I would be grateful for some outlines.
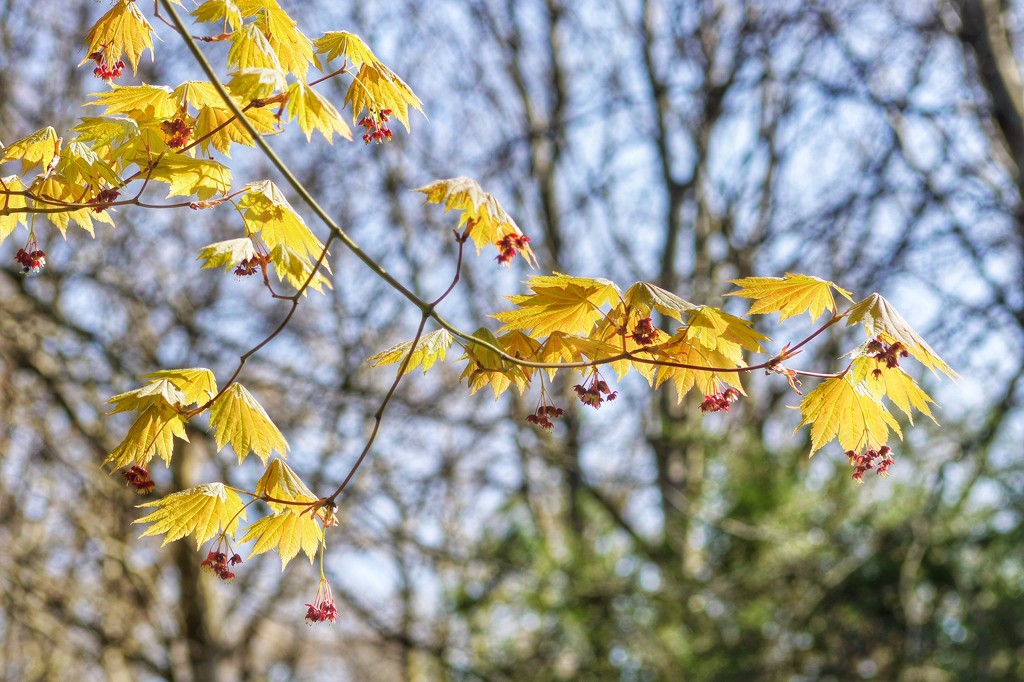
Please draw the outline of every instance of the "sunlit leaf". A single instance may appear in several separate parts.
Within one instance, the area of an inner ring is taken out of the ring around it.
[[[288,451],[288,445],[281,433],[255,398],[239,382],[231,385],[210,408],[210,425],[215,431],[215,437],[218,453],[229,441],[240,463],[252,451],[265,463],[274,450],[283,456]]]
[[[145,375],[145,378],[157,380],[163,379],[172,382],[184,395],[186,404],[203,404],[213,397],[217,391],[216,378],[211,370],[204,368],[183,368],[162,370]]]
[[[15,141],[0,151],[0,164],[15,160],[21,160],[22,175],[35,168],[46,169],[54,158],[60,153],[60,141],[53,127],[46,127],[26,137]]]
[[[437,361],[443,362],[447,351],[454,339],[446,329],[440,329],[423,335],[419,340],[413,352],[405,369],[407,374],[419,366],[425,374]],[[409,353],[412,348],[412,340],[409,340],[371,357],[368,361],[374,366],[401,363]]]
[[[216,268],[220,267],[226,270],[231,270],[240,264],[242,260],[247,260],[255,255],[255,249],[251,238],[240,238],[213,243],[202,248],[197,259],[204,261],[201,268]]]
[[[841,447],[847,451],[862,452],[869,449],[876,450],[886,443],[890,429],[902,439],[902,433],[897,422],[880,401],[860,382],[855,383],[852,373],[848,372],[840,377],[827,379],[802,399],[800,406],[802,419],[797,428],[811,424],[811,455],[831,440],[837,438]]]
[[[766,314],[779,312],[781,322],[790,317],[809,311],[814,321],[826,310],[834,312],[836,308],[833,290],[852,302],[850,292],[831,282],[807,275],[786,273],[784,278],[766,277],[751,277],[729,281],[741,288],[739,291],[727,293],[726,296],[736,296],[755,299],[747,314]]]
[[[905,372],[899,367],[887,367],[885,362],[869,357],[861,357],[854,360],[851,370],[854,382],[862,382],[875,399],[887,398],[903,412],[913,425],[913,410],[915,409],[924,414],[938,424],[929,407],[929,403],[935,404],[934,400]]]
[[[132,522],[136,524],[152,524],[140,537],[165,534],[163,544],[191,535],[195,537],[197,548],[222,531],[233,538],[240,520],[246,519],[243,503],[239,496],[221,483],[208,483],[169,495],[159,500],[141,505],[139,507],[156,507],[156,511]]]
[[[0,209],[15,209],[27,207],[27,201],[23,195],[10,194],[6,193],[24,191],[25,187],[20,178],[13,175],[0,178]],[[23,212],[16,213],[12,212],[7,215],[0,215],[0,245],[9,237],[19,224],[27,226],[27,214]]]
[[[402,122],[408,132],[410,125],[408,110],[411,107],[423,113],[422,103],[407,84],[385,65],[378,61],[363,63],[346,94],[344,105],[351,105],[354,123],[364,111],[378,113],[383,110],[391,110],[394,117]]]
[[[933,371],[938,370],[952,378],[957,378],[956,372],[944,362],[891,305],[885,298],[876,293],[852,306],[848,312],[847,326],[862,324],[869,338],[881,337],[887,344],[901,343],[908,352],[924,365]]]
[[[101,52],[107,64],[114,65],[124,54],[136,72],[139,59],[146,49],[153,50],[152,34],[153,29],[134,0],[118,0],[113,8],[101,17],[90,30],[85,41],[87,55],[78,66],[90,61],[90,55]]]
[[[154,404],[143,410],[123,440],[105,459],[104,464],[110,464],[116,469],[136,464],[145,465],[157,454],[169,465],[173,452],[173,441],[174,437],[188,441],[184,425],[184,417],[175,409],[165,404]]]
[[[206,200],[218,195],[226,194],[230,190],[231,176],[230,169],[223,164],[209,159],[197,158],[176,154],[165,154],[148,173],[151,179],[168,184],[170,188],[167,196],[195,196],[201,200]]]
[[[622,297],[626,305],[637,310],[641,316],[649,316],[652,309],[682,323],[683,316],[697,311],[699,307],[666,290],[647,282],[637,282],[628,289]]]
[[[534,276],[527,283],[533,293],[507,297],[518,308],[497,313],[491,316],[504,323],[501,331],[517,329],[529,331],[534,338],[541,338],[557,331],[569,334],[588,333],[603,316],[601,306],[620,298],[614,283],[607,280],[573,277],[554,272],[554,276]]]
[[[154,375],[149,375],[157,380],[151,382],[143,387],[114,396],[107,401],[115,407],[109,414],[114,414],[127,411],[140,411],[154,405],[164,404],[171,407],[185,405],[191,402],[187,398],[184,392],[174,383],[164,378]]]
[[[500,205],[494,196],[484,191],[474,180],[464,177],[442,180],[437,180],[414,191],[426,194],[428,203],[443,204],[446,211],[456,210],[461,212],[459,227],[469,224],[469,235],[476,247],[478,256],[483,246],[493,246],[500,240],[508,235],[524,236],[522,232],[511,217]],[[537,267],[536,258],[528,244],[519,251],[532,267]]]
[[[322,529],[311,514],[303,513],[297,509],[284,509],[274,514],[261,519],[249,527],[240,542],[255,541],[250,557],[272,550],[277,550],[281,558],[283,570],[290,560],[294,558],[301,549],[309,557],[311,564],[321,543]]]
[[[289,85],[286,112],[288,120],[297,119],[300,127],[306,137],[308,142],[311,138],[313,131],[319,131],[328,141],[332,143],[334,132],[345,139],[351,140],[352,136],[350,128],[341,117],[334,105],[308,85],[300,81]]]
[[[96,100],[85,104],[89,106],[105,106],[105,115],[125,114],[139,122],[154,119],[164,119],[172,117],[176,114],[178,107],[173,98],[171,89],[165,86],[155,86],[143,84],[138,86],[114,86],[110,91],[90,94]]]

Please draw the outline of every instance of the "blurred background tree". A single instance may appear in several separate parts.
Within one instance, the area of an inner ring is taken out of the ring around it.
[[[118,230],[63,242],[41,228],[50,264],[42,277],[25,280],[12,260],[18,233],[4,247],[0,305],[0,585],[0,678],[24,680],[80,679],[625,680],[1012,680],[1024,678],[1022,385],[1024,324],[1024,6],[997,0],[825,2],[482,0],[393,1],[345,6],[318,0],[284,4],[308,35],[340,28],[358,33],[417,91],[430,118],[386,146],[292,144],[296,130],[271,140],[343,225],[388,269],[422,293],[438,292],[455,267],[449,223],[408,190],[439,176],[471,175],[503,202],[537,246],[542,270],[656,283],[692,301],[724,306],[725,279],[795,271],[831,279],[861,295],[882,291],[963,376],[958,385],[928,388],[941,402],[941,431],[921,423],[899,447],[893,476],[855,485],[842,453],[827,449],[808,462],[806,434],[793,437],[795,397],[780,378],[748,377],[748,397],[727,414],[702,417],[696,403],[625,381],[618,401],[597,412],[580,407],[565,385],[554,388],[568,416],[548,435],[525,424],[537,396],[466,397],[454,365],[402,384],[372,458],[341,505],[341,524],[328,534],[328,570],[342,614],[336,627],[306,629],[301,616],[315,589],[315,570],[296,563],[281,575],[273,559],[248,560],[228,587],[198,572],[201,555],[191,545],[136,541],[139,500],[98,465],[128,424],[103,415],[103,401],[160,367],[207,366],[222,372],[285,312],[257,284],[198,269],[193,253],[232,230],[206,213],[149,214],[122,208]],[[290,462],[318,490],[331,490],[351,464],[392,373],[366,368],[365,357],[411,336],[418,314],[337,248],[334,292],[305,300],[285,334],[246,367],[246,380],[294,445]],[[105,87],[80,68],[82,30],[106,8],[95,3],[0,2],[0,140],[10,141],[46,125],[69,130],[89,92]],[[473,329],[527,273],[473,261],[443,313]],[[198,428],[170,471],[156,470],[159,495],[208,480],[240,481],[232,463]],[[152,83],[202,77],[171,33],[137,79]],[[274,176],[256,154],[238,155],[237,184]],[[814,345],[818,367],[837,367],[841,336]]]

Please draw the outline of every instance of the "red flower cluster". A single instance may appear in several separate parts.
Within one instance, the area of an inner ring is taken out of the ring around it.
[[[100,191],[95,197],[88,200],[86,203],[94,205],[92,209],[93,212],[99,213],[105,210],[107,206],[118,198],[120,191],[113,188],[108,188]]]
[[[579,384],[574,386],[574,390],[583,404],[599,409],[601,405],[604,401],[614,401],[617,397],[617,391],[611,391],[608,385],[599,375],[595,375],[593,380],[587,388]]]
[[[548,430],[553,428],[552,418],[558,419],[564,415],[564,409],[548,404],[540,404],[534,413],[526,417],[526,421],[532,424]]]
[[[705,396],[704,400],[700,406],[701,411],[705,413],[712,412],[729,411],[731,404],[739,399],[740,394],[735,388],[729,388],[724,391]]]
[[[180,149],[186,145],[194,130],[194,126],[185,120],[182,116],[169,120],[163,121],[159,126],[165,135],[165,140],[168,146],[173,149]]]
[[[235,574],[229,570],[229,565],[232,566],[242,563],[242,557],[236,553],[232,555],[229,560],[226,553],[218,551],[210,550],[207,557],[201,564],[201,569],[210,571],[217,575],[222,581],[229,582],[235,578]]]
[[[105,55],[105,45],[104,49],[90,54],[88,58],[96,62],[97,66],[93,71],[93,75],[107,82],[119,78],[123,73],[126,64],[120,59],[112,66],[107,63]]]
[[[899,367],[899,358],[905,358],[909,356],[909,353],[901,342],[897,342],[890,345],[886,344],[880,336],[869,341],[866,350],[867,354],[875,359],[879,362],[885,362],[886,368],[890,369]],[[881,369],[875,369],[872,373],[876,378],[882,375]]]
[[[234,269],[234,274],[239,277],[243,277],[252,275],[261,270],[272,261],[268,254],[262,254],[258,253],[250,258],[242,260],[238,266]]]
[[[308,607],[305,619],[308,625],[315,623],[328,621],[332,623],[336,622],[337,616],[337,611],[330,586],[329,582],[324,578],[320,581],[314,602],[305,604]]]
[[[22,266],[23,273],[32,275],[39,274],[45,265],[46,261],[44,252],[38,248],[33,240],[26,248],[19,249],[14,259]]]
[[[384,109],[378,114],[374,114],[371,109],[368,115],[358,121],[357,125],[365,127],[366,131],[362,138],[365,144],[369,144],[373,142],[381,144],[392,139],[392,132],[389,128],[388,123],[393,110],[389,109]]]
[[[891,447],[883,446],[877,450],[869,450],[863,454],[859,454],[852,450],[846,451],[850,465],[855,467],[855,471],[851,478],[858,483],[862,483],[864,474],[870,470],[875,469],[878,476],[883,477],[887,476],[889,468],[894,464]]]
[[[515,233],[511,233],[494,243],[500,252],[496,259],[501,265],[508,265],[513,258],[517,255],[518,251],[524,249],[531,239],[524,235]]]
[[[140,465],[134,465],[123,473],[127,485],[135,486],[136,493],[140,495],[148,495],[155,487],[155,482],[151,479],[147,467]]]
[[[652,320],[649,316],[638,321],[630,337],[639,345],[649,345],[654,344],[658,334],[658,330],[653,327]]]

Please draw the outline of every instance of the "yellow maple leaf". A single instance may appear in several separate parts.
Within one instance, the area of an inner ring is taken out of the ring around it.
[[[91,93],[90,96],[96,98],[95,101],[87,102],[85,106],[105,106],[105,115],[124,114],[139,122],[173,117],[177,111],[178,107],[173,98],[171,89],[165,86],[153,86],[144,83],[138,86],[122,86],[114,85],[110,91],[101,93]]]
[[[903,412],[913,425],[913,410],[917,409],[938,424],[929,407],[929,403],[935,404],[934,400],[905,372],[899,367],[887,367],[885,362],[871,357],[861,357],[854,360],[851,370],[854,382],[862,382],[875,399],[887,398]]]
[[[93,221],[113,225],[113,220],[106,211],[94,212],[90,207],[83,208],[45,214],[46,219],[54,225],[64,234],[72,222],[90,234],[94,236]],[[57,174],[49,174],[41,183],[37,177],[31,188],[37,196],[73,203],[81,201],[83,197],[83,188],[75,184],[69,183],[61,176]]]
[[[286,281],[298,291],[309,280],[309,287],[303,291],[304,296],[310,288],[322,293],[325,285],[329,288],[333,288],[323,273],[326,264],[322,265],[313,275],[314,262],[308,257],[302,254],[283,243],[278,243],[270,252],[270,259],[279,281]]]
[[[190,403],[185,394],[180,388],[170,381],[157,375],[148,375],[157,379],[147,385],[137,389],[116,395],[107,401],[116,407],[108,414],[115,414],[127,411],[140,411],[154,405],[164,404],[171,407],[176,407]]]
[[[283,461],[283,460],[275,458],[267,467],[263,475],[256,484],[255,492],[258,497],[267,496],[275,499],[311,503],[316,502],[318,499],[295,472]],[[268,504],[276,511],[289,507],[269,500]]]
[[[701,306],[692,313],[684,334],[688,340],[695,340],[711,350],[717,350],[734,361],[742,363],[742,348],[755,352],[764,353],[759,341],[768,340],[768,337],[753,329],[750,322],[709,306]]]
[[[27,202],[24,195],[10,194],[6,192],[20,192],[26,189],[19,177],[13,175],[0,178],[0,192],[3,192],[3,197],[0,201],[0,213],[4,210],[27,208]],[[27,228],[27,212],[12,213],[5,215],[0,214],[0,244],[14,231],[19,223]]]
[[[281,557],[283,571],[289,561],[295,557],[301,549],[309,557],[311,564],[322,540],[322,529],[312,516],[293,509],[285,509],[270,516],[261,519],[249,527],[240,542],[256,541],[250,553],[250,558],[268,551],[276,549]]]
[[[664,289],[648,282],[636,282],[623,294],[623,300],[626,306],[637,311],[639,317],[646,317],[650,315],[652,309],[676,320],[682,322],[684,315],[689,315],[697,311],[699,307]]]
[[[107,64],[114,65],[123,55],[128,58],[133,70],[137,71],[138,60],[146,49],[153,51],[152,27],[139,9],[135,0],[118,0],[112,9],[102,16],[90,30],[85,41],[87,55],[78,66],[87,63],[95,53],[101,53]]]
[[[184,404],[203,404],[214,396],[217,392],[217,384],[213,372],[205,368],[183,368],[162,370],[145,375],[145,378],[169,381],[184,394]]]
[[[440,329],[421,336],[405,368],[406,374],[421,366],[424,374],[438,361],[444,361],[448,349],[452,344],[453,338],[447,330]],[[402,363],[412,348],[412,340],[408,340],[371,357],[368,361],[374,366],[381,366],[391,364]]]
[[[189,13],[197,22],[206,23],[223,22],[224,27],[235,31],[242,25],[242,15],[236,4],[230,0],[207,0]]]
[[[243,100],[249,101],[259,98],[266,97],[283,90],[287,86],[285,73],[279,69],[248,67],[232,73],[227,87],[233,95]]]
[[[309,142],[314,130],[318,131],[326,138],[329,143],[333,142],[334,132],[346,140],[352,140],[351,130],[333,104],[308,85],[302,82],[294,82],[287,88],[288,97],[286,112],[288,120],[297,119],[301,129]]]
[[[248,24],[233,32],[230,40],[231,44],[228,55],[228,64],[238,69],[257,68],[284,71],[276,52],[260,27],[255,24]]]
[[[12,143],[0,151],[0,164],[19,159],[21,159],[22,175],[37,167],[45,170],[60,152],[60,141],[53,127],[46,127]]]
[[[468,232],[477,250],[478,256],[484,246],[494,245],[500,240],[510,235],[525,236],[515,222],[492,195],[484,191],[477,182],[465,176],[450,179],[438,180],[414,190],[425,194],[428,203],[443,204],[446,211],[457,210],[461,212],[459,226],[471,224]],[[519,251],[532,268],[537,266],[536,258],[528,244]]]
[[[541,338],[558,331],[568,334],[589,333],[597,322],[605,316],[600,306],[619,300],[618,290],[612,282],[603,279],[574,277],[555,272],[552,276],[534,276],[527,282],[532,294],[505,297],[519,307],[512,310],[496,313],[491,316],[506,324],[499,331],[516,330],[528,330],[533,338]]]
[[[293,74],[300,79],[305,80],[309,64],[314,62],[314,54],[311,42],[297,27],[297,23],[283,10],[275,0],[263,0],[263,6],[256,23],[263,30],[283,69]]]
[[[876,450],[886,443],[890,429],[902,439],[902,433],[897,422],[881,402],[860,382],[855,382],[852,373],[848,372],[842,376],[826,380],[802,399],[800,406],[802,418],[796,429],[811,423],[811,455],[836,437],[844,451],[862,452],[871,449]]]
[[[105,459],[104,464],[111,464],[115,469],[135,464],[145,465],[157,454],[169,465],[173,452],[173,441],[175,437],[188,441],[184,425],[184,417],[175,409],[165,404],[153,404],[143,410],[123,440]]]
[[[496,399],[511,386],[515,385],[521,396],[529,384],[529,379],[521,367],[507,361],[489,348],[478,343],[472,342],[467,345],[465,354],[460,358],[469,360],[459,380],[466,380],[472,395],[485,386],[490,385]],[[472,336],[503,350],[502,343],[489,329],[481,327]]]
[[[273,423],[264,409],[248,391],[240,383],[235,383],[222,394],[210,409],[210,425],[215,431],[215,438],[218,452],[230,441],[240,464],[249,452],[253,452],[265,463],[274,450],[284,456],[290,448],[280,431]]]
[[[956,378],[958,374],[938,356],[924,340],[910,326],[885,298],[876,293],[852,306],[848,312],[847,326],[852,326],[858,323],[862,324],[869,338],[881,337],[887,344],[901,343],[905,349],[919,361],[934,372],[937,369],[951,378]]]
[[[361,66],[346,94],[344,105],[351,104],[354,122],[358,119],[361,113],[365,110],[371,113],[379,113],[384,110],[390,110],[395,118],[402,122],[407,131],[411,130],[408,111],[410,106],[423,114],[422,103],[409,86],[389,68],[379,61],[366,62]]]
[[[197,548],[221,531],[234,537],[239,521],[245,519],[244,506],[239,496],[221,483],[208,483],[171,494],[153,502],[143,504],[138,507],[156,507],[156,511],[132,522],[136,524],[152,524],[140,537],[165,534],[163,545],[189,535],[195,535]]]
[[[677,402],[681,402],[684,397],[694,387],[703,395],[710,395],[720,391],[723,385],[732,386],[743,394],[743,389],[737,372],[716,372],[712,368],[729,368],[745,366],[742,361],[725,355],[720,348],[710,348],[704,344],[687,339],[685,328],[676,333],[667,342],[650,349],[654,360],[664,361],[709,368],[705,370],[661,365],[657,366],[652,385],[657,388],[670,379],[677,393]]]
[[[216,268],[221,267],[226,270],[230,270],[239,265],[242,260],[246,260],[255,256],[255,249],[251,238],[247,237],[213,243],[202,248],[196,260],[203,260],[202,268]]]
[[[228,167],[216,161],[177,154],[167,154],[162,157],[148,173],[149,177],[153,180],[169,184],[168,197],[177,196],[195,196],[200,200],[206,200],[218,195],[226,194],[230,190],[231,180],[231,173]]]
[[[330,62],[340,57],[346,61],[356,66],[377,63],[378,60],[372,51],[358,35],[343,31],[326,32],[313,43],[317,52],[323,55],[326,62]]]
[[[784,278],[768,277],[749,277],[730,281],[741,289],[724,295],[755,299],[747,314],[767,314],[779,312],[781,322],[790,317],[809,311],[813,322],[826,310],[835,312],[836,308],[833,290],[853,302],[850,292],[829,281],[822,280],[816,277],[798,274],[786,273]]]

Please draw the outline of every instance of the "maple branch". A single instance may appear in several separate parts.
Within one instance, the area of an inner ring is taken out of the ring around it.
[[[268,334],[264,339],[240,356],[239,363],[234,372],[227,382],[216,395],[204,404],[186,412],[186,417],[191,418],[207,410],[233,385],[242,371],[248,359],[258,352],[285,329],[298,307],[299,301],[314,279],[328,253],[329,247],[334,238],[333,233],[328,236],[320,255],[306,280],[292,297],[283,297],[275,296],[275,298],[284,298],[291,301],[291,306],[284,318],[273,331]]]
[[[429,305],[430,310],[423,312],[417,331],[405,356],[397,372],[396,377],[373,416],[374,424],[362,451],[345,478],[333,494],[322,500],[323,504],[336,505],[336,499],[345,489],[350,482],[368,454],[377,436],[385,410],[405,375],[417,346],[423,334],[427,320],[431,317],[430,312],[452,292],[460,279],[463,261],[465,244],[469,236],[467,232],[460,235],[456,231],[456,239],[458,243],[458,251],[455,275],[451,283],[445,291]]]

